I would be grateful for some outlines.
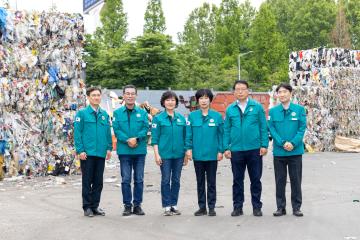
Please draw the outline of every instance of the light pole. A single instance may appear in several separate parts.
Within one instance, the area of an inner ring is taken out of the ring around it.
[[[238,56],[238,80],[241,80],[240,69],[241,71],[240,66],[240,57],[248,54],[253,52],[254,51],[249,51],[245,53],[240,53]]]

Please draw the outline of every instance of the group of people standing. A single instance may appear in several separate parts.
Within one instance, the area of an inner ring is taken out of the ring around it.
[[[211,109],[210,104],[213,99],[213,93],[208,89],[201,89],[196,92],[195,97],[200,109],[190,113],[187,119],[175,110],[180,102],[177,96],[173,91],[167,91],[162,94],[160,102],[164,110],[152,118],[151,131],[151,143],[153,147],[155,160],[161,171],[161,201],[165,216],[180,215],[178,203],[182,167],[192,160],[195,168],[199,209],[193,214],[197,216],[207,215],[216,217],[216,177],[218,162],[224,158],[231,159],[233,178],[233,209],[231,216],[239,216],[243,214],[244,192],[244,176],[247,167],[250,180],[251,200],[254,216],[262,216],[262,204],[261,199],[262,185],[261,180],[263,164],[262,157],[267,154],[270,133],[273,140],[274,168],[275,173],[277,210],[272,214],[276,216],[286,215],[286,205],[285,190],[288,172],[291,184],[291,202],[294,216],[303,216],[301,210],[302,196],[301,191],[303,138],[306,127],[306,113],[302,106],[291,103],[292,87],[285,83],[279,85],[276,90],[281,104],[270,109],[268,122],[262,105],[249,97],[249,86],[247,82],[239,80],[234,83],[233,90],[237,100],[227,108],[224,121],[221,114]],[[76,152],[81,160],[82,178],[82,194],[84,215],[91,217],[95,215],[105,215],[104,211],[98,207],[103,185],[104,160],[111,158],[111,120],[108,114],[100,108],[101,90],[95,86],[86,90],[90,105],[76,113],[74,124],[74,136]],[[123,88],[124,105],[113,112],[112,125],[117,141],[117,152],[120,162],[120,169],[122,180],[121,186],[124,206],[123,216],[128,216],[132,214],[141,215],[145,214],[141,206],[143,199],[143,184],[145,160],[147,152],[147,133],[149,129],[148,113],[135,104],[137,89],[132,85],[128,85]],[[131,186],[132,174],[133,176],[133,192]]]

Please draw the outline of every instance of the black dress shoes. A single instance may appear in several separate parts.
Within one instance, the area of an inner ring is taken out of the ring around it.
[[[214,208],[209,208],[209,211],[208,216],[216,216],[216,210],[215,212]]]
[[[286,215],[286,210],[281,208],[277,209],[273,214],[273,216],[277,217],[280,216]]]
[[[132,213],[132,207],[130,206],[126,206],[125,205],[124,210],[122,214],[124,216],[130,216]]]
[[[239,209],[234,209],[232,213],[231,212],[231,216],[234,216],[232,217],[243,215],[243,211],[240,207]]]
[[[302,212],[298,209],[299,210],[293,210],[293,215],[297,217],[303,217],[304,216]]]
[[[257,217],[261,217],[263,214],[261,210],[262,209],[256,208],[254,208],[253,211],[253,215]]]
[[[194,215],[197,216],[202,216],[207,215],[207,211],[206,208],[201,208],[195,212]]]
[[[139,206],[135,206],[133,210],[133,214],[138,215],[145,215],[145,214],[141,207]]]

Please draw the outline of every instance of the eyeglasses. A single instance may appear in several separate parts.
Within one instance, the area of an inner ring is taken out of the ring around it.
[[[244,92],[250,90],[246,88],[235,88],[234,91],[237,92]]]
[[[136,96],[136,93],[133,93],[125,92],[124,95],[129,96]]]

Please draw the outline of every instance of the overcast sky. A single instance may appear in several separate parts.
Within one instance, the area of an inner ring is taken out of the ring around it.
[[[182,32],[184,24],[188,16],[193,9],[200,6],[205,2],[213,3],[219,5],[222,0],[162,0],[163,9],[166,20],[166,24],[167,28],[166,33],[172,36],[175,41],[177,40],[177,33]],[[31,10],[45,10],[50,8],[53,4],[56,5],[57,9],[62,12],[78,12],[82,13],[82,8],[83,0],[9,0],[10,4],[12,8]],[[123,0],[124,9],[128,17],[128,39],[135,37],[142,34],[144,21],[144,14],[148,0]],[[87,32],[92,32],[99,23],[98,15],[99,9],[95,9],[91,14],[85,16],[85,26]],[[265,0],[251,0],[253,6],[258,7]]]

